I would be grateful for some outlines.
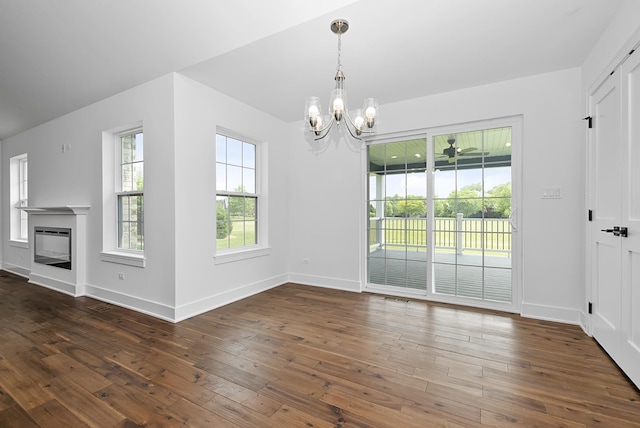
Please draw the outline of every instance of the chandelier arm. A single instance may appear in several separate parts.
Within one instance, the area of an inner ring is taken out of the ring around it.
[[[346,113],[345,111],[345,115],[348,121],[354,129],[358,129],[354,122],[351,118],[347,111]],[[363,129],[360,130],[361,134],[365,134],[370,135],[375,133],[371,130],[367,129],[363,125]],[[348,125],[346,127],[354,138],[356,138],[360,140],[362,140],[362,136],[354,136],[354,135],[351,131]]]
[[[350,124],[345,123],[345,127],[348,131],[351,136],[355,139],[359,141],[363,140],[362,139],[361,137],[354,135],[354,134],[349,125]],[[351,122],[350,119],[349,122]],[[355,130],[355,125],[354,128]]]
[[[345,115],[348,121],[354,128],[355,129],[357,128],[354,122],[351,118],[347,111],[345,111],[344,117]]]
[[[313,132],[322,133],[331,128],[335,120],[333,116],[331,115],[330,114],[330,119],[328,123],[319,129],[317,130],[310,128],[309,131]]]
[[[326,137],[333,126],[336,123],[334,119],[332,118],[329,123],[329,124],[325,126],[325,127],[318,131],[320,135],[315,138],[314,137],[314,141],[318,141]]]

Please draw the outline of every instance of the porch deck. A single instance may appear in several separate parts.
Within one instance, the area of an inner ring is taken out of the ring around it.
[[[470,254],[458,255],[452,252],[446,252],[436,251],[433,266],[433,273],[436,293],[501,302],[511,302],[511,258],[507,256],[485,256]],[[398,287],[424,290],[427,286],[427,267],[426,252],[420,251],[407,251],[380,249],[369,253],[368,274],[368,282],[373,284],[388,285]]]

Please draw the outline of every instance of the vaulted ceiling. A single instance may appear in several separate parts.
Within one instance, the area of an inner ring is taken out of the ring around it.
[[[337,38],[328,28],[334,18],[346,18],[350,23],[350,30],[342,36],[342,59],[351,107],[367,96],[377,97],[382,104],[556,70],[580,66],[623,0],[326,0],[310,3],[297,0],[144,0],[116,1],[86,0],[0,0],[0,140],[142,83],[170,72],[179,72],[289,123],[302,118],[305,97],[315,95],[328,100],[337,63]]]

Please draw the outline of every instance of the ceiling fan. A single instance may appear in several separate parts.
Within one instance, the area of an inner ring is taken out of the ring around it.
[[[457,148],[453,146],[456,142],[456,138],[452,136],[448,138],[447,142],[450,146],[444,149],[443,150],[442,154],[437,156],[437,158],[448,158],[448,163],[454,163],[457,156],[464,156],[468,154],[479,156],[485,156],[489,154],[489,152],[475,153],[478,149],[474,147],[463,148]]]

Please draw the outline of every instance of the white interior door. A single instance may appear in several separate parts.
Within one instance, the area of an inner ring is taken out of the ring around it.
[[[609,78],[592,96],[592,109],[594,125],[591,156],[593,221],[591,233],[592,239],[592,301],[593,305],[592,334],[611,356],[618,353],[620,329],[621,275],[621,238],[613,233],[613,228],[621,224],[621,180],[620,161],[622,151],[620,137],[620,89],[617,78]]]
[[[590,198],[593,209],[593,219],[590,230],[592,297],[593,308],[592,331],[594,337],[635,384],[640,386],[640,170],[640,115],[640,58],[636,57],[623,63],[620,71],[611,77],[591,95],[591,110],[594,122],[590,155]]]
[[[622,251],[621,262],[622,286],[622,308],[621,313],[622,333],[619,363],[623,369],[636,385],[640,386],[640,113],[640,54],[631,57],[621,66],[622,119],[623,140],[622,191],[622,220],[621,225],[628,228],[628,237],[620,239]]]

